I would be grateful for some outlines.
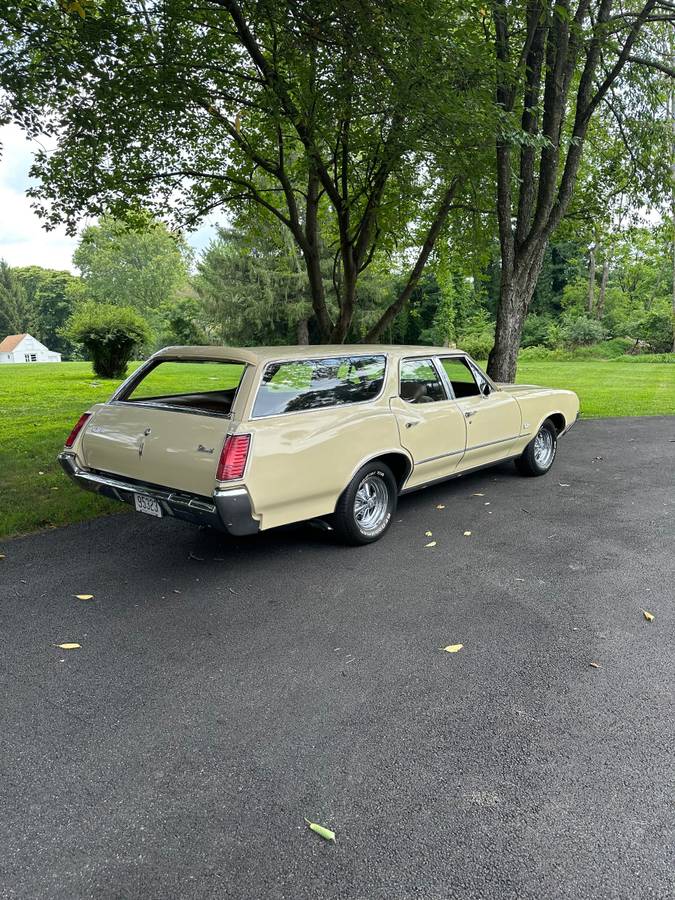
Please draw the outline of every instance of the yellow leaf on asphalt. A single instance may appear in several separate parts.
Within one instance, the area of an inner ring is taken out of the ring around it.
[[[472,532],[470,531],[466,531],[462,534],[464,534],[464,536],[471,536]]]
[[[66,650],[80,649],[81,645],[78,643],[69,642],[65,643],[62,643],[57,646],[61,649]]]
[[[77,594],[79,595],[75,595],[77,599],[82,600],[84,601],[93,599],[94,595],[90,594]]]
[[[651,613],[643,609],[642,611],[644,617],[646,621],[650,622],[654,620],[654,615]]]
[[[601,666],[599,663],[595,662],[590,662],[590,666],[597,669],[601,668]]]
[[[481,497],[484,496],[484,493],[480,492],[476,492],[471,495],[473,496],[477,496]]]
[[[313,831],[318,834],[327,841],[331,841],[335,842],[335,833],[329,829],[325,827],[315,823],[311,822],[305,818],[304,820],[307,826]]]
[[[435,547],[437,542],[436,541],[432,541],[426,544],[425,543],[425,547],[430,548]]]
[[[457,653],[463,648],[463,644],[460,643],[458,644],[449,645],[444,648],[445,652],[452,653]]]
[[[0,554],[0,559],[6,559],[5,554]]]
[[[444,509],[446,508],[444,504],[438,504],[436,507],[436,509]]]
[[[432,536],[432,532],[429,530],[425,532],[425,536],[430,537]]]

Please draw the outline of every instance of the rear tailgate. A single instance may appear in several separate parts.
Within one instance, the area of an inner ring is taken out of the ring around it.
[[[87,468],[182,491],[208,496],[213,493],[217,466],[224,439],[232,423],[227,418],[128,403],[116,402],[96,406],[83,434],[78,455]]]

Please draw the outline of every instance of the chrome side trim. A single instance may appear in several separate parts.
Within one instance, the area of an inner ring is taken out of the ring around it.
[[[454,451],[430,457],[419,461],[416,465],[421,465],[441,459],[449,457],[458,455],[462,455],[466,452],[464,448],[460,450]]]
[[[506,462],[519,458],[521,454],[515,454],[493,461],[446,475],[412,487],[405,488],[399,493],[402,495],[415,492],[436,484],[461,477],[464,475],[473,473],[483,469],[492,468]]]
[[[466,452],[479,449],[486,447],[508,442],[516,440],[527,435],[520,434],[518,435],[494,441],[486,442],[466,448]]]

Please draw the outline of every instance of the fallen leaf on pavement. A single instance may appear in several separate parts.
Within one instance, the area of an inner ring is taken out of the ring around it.
[[[601,668],[601,665],[599,663],[595,662],[591,662],[589,663],[590,667],[592,667],[597,669]]]
[[[471,536],[472,532],[470,531],[464,531],[464,536]]]
[[[444,504],[438,504],[436,507],[436,509],[444,509],[446,508]]]
[[[449,645],[443,648],[445,652],[452,653],[457,653],[463,648],[463,644],[460,643],[458,644]]]
[[[646,621],[651,622],[654,620],[654,615],[651,613],[643,609],[642,611],[644,617]]]
[[[432,532],[429,530],[425,532],[425,536],[430,537],[432,536]]]
[[[473,496],[477,496],[481,497],[484,496],[484,493],[480,492],[476,492],[471,495]]]
[[[326,840],[335,842],[335,833],[331,830],[320,825],[310,821],[305,818],[304,821],[309,828]]]
[[[62,643],[57,646],[61,649],[66,650],[80,649],[81,645],[79,643],[69,642],[65,642],[67,643]]]
[[[425,547],[430,548],[435,547],[437,543],[436,541],[432,541],[426,544],[425,543]]]
[[[90,600],[94,598],[94,595],[90,594],[79,594],[75,595],[77,599],[85,601]]]
[[[559,483],[559,486],[562,487],[568,487],[571,485],[567,483]]]

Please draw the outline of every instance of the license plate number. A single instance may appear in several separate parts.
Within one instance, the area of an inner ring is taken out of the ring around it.
[[[150,497],[144,495],[134,494],[135,509],[139,512],[158,517],[162,517],[162,511],[158,501]]]

